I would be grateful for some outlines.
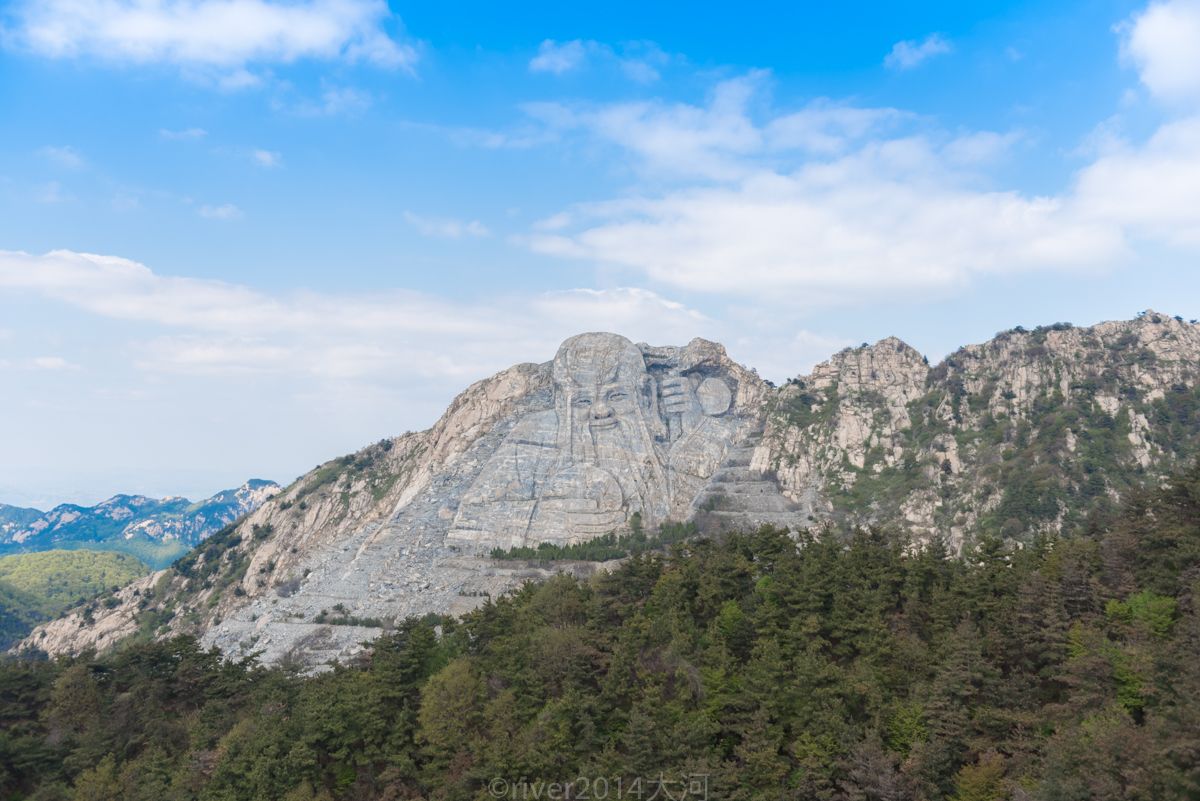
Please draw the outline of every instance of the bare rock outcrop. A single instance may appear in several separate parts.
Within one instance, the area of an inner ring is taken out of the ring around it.
[[[1067,529],[1109,509],[1126,493],[1200,456],[1200,327],[1148,311],[1134,319],[1078,328],[1064,324],[1003,332],[986,343],[961,348],[935,366],[898,338],[847,349],[777,390],[728,357],[721,345],[698,339],[678,348],[636,344],[615,334],[583,334],[565,342],[551,363],[518,365],[468,387],[428,431],[403,434],[317,467],[235,525],[209,539],[170,569],[122,589],[108,606],[77,611],[35,630],[22,646],[63,653],[110,646],[122,638],[192,632],[231,655],[259,653],[266,662],[295,659],[311,667],[353,655],[400,617],[430,613],[461,613],[554,569],[587,576],[605,565],[581,562],[546,565],[491,558],[492,549],[548,543],[567,545],[668,521],[696,520],[706,532],[755,526],[876,525],[898,528],[919,540],[940,537],[959,548],[985,533],[1017,540]]]

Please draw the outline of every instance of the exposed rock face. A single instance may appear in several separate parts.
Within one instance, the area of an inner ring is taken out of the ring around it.
[[[550,364],[516,366],[466,389],[431,430],[399,436],[318,468],[245,519],[234,532],[153,579],[158,590],[123,596],[115,609],[92,609],[96,623],[85,626],[80,613],[36,630],[26,644],[50,651],[73,651],[135,630],[134,617],[157,622],[155,610],[169,609],[174,616],[153,631],[199,630],[204,641],[234,655],[258,651],[270,662],[293,656],[311,665],[351,655],[379,633],[380,623],[415,613],[465,611],[530,579],[549,576],[549,568],[489,559],[491,548],[546,542],[573,543],[628,529],[635,513],[644,526],[685,518],[740,441],[761,431],[769,385],[729,359],[720,345],[697,339],[683,347],[651,347],[611,334],[585,334],[566,341]],[[600,566],[579,562],[555,567],[587,575]]]
[[[987,343],[964,347],[931,369],[917,353],[894,338],[843,352],[778,391],[762,445],[755,451],[755,467],[776,470],[786,496],[814,503],[816,518],[896,525],[922,537],[941,535],[958,548],[973,534],[986,533],[1021,539],[1039,531],[1057,531],[1118,500],[1122,492],[1200,455],[1200,329],[1194,324],[1150,311],[1131,321],[1108,322],[1084,329],[1060,323],[1030,331],[1019,329],[1001,333]]]
[[[246,517],[237,527],[209,540],[173,568],[122,592],[116,608],[93,609],[94,624],[78,613],[35,630],[25,645],[59,653],[108,643],[135,630],[155,637],[189,630],[232,655],[260,652],[268,662],[293,657],[310,666],[351,655],[398,616],[463,612],[549,568],[489,558],[490,549],[547,542],[566,544],[629,529],[635,513],[644,525],[693,517],[707,530],[769,523],[794,527],[832,522],[897,526],[921,538],[940,535],[958,546],[983,533],[1020,539],[1070,527],[1114,504],[1121,494],[1200,455],[1200,329],[1151,311],[1133,320],[1079,329],[1064,325],[1002,333],[988,343],[961,349],[932,369],[921,355],[895,338],[843,352],[777,390],[728,358],[721,346],[698,339],[683,347],[652,347],[609,334],[587,334],[567,340],[551,363],[519,365],[468,387],[431,429],[390,439],[317,468]],[[555,566],[584,576],[604,566],[574,563]]]
[[[878,455],[886,464],[898,464],[904,454],[899,434],[910,427],[909,404],[924,394],[930,367],[919,353],[893,336],[871,346],[845,350],[815,367],[811,375],[793,381],[778,392],[763,443],[755,452],[753,465],[762,470],[774,469],[784,490],[791,497],[815,502],[828,481],[842,474],[844,465],[862,470],[870,456]]]
[[[450,542],[493,547],[580,542],[624,528],[634,513],[648,526],[686,517],[691,504],[722,461],[731,442],[754,426],[760,410],[759,391],[735,404],[741,380],[711,343],[695,341],[685,348],[649,348],[613,334],[578,335],[564,343],[552,363],[552,408],[527,413],[514,425],[463,496],[447,538]]]

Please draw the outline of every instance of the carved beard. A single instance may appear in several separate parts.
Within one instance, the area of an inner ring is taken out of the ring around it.
[[[563,457],[572,464],[595,466],[610,474],[620,486],[628,512],[641,511],[656,521],[665,518],[669,505],[665,474],[650,425],[656,420],[648,376],[645,384],[632,391],[628,408],[614,411],[609,424],[594,422],[589,409],[576,407],[573,402],[579,393],[575,388],[562,392],[565,402],[560,409],[560,420],[567,419],[566,427],[560,421],[560,433],[569,436],[569,445]]]

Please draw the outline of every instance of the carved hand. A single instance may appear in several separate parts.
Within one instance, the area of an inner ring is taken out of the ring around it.
[[[667,413],[686,413],[698,411],[698,403],[695,393],[689,378],[676,376],[665,378],[661,383],[661,393],[664,409]]]
[[[674,376],[663,379],[660,385],[663,412],[668,416],[668,423],[671,428],[670,439],[675,441],[682,433],[693,428],[701,414],[699,402],[691,382],[687,377]],[[670,417],[679,413],[681,426],[680,430],[675,430],[676,423]]]

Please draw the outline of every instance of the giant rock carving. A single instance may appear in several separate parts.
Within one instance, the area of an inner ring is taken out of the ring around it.
[[[653,348],[613,334],[588,333],[571,338],[560,347],[552,363],[553,408],[528,414],[517,422],[461,499],[448,540],[497,548],[550,542],[572,544],[626,528],[635,512],[646,525],[687,517],[691,506],[747,420],[736,408],[738,378],[705,357],[702,346]]]

